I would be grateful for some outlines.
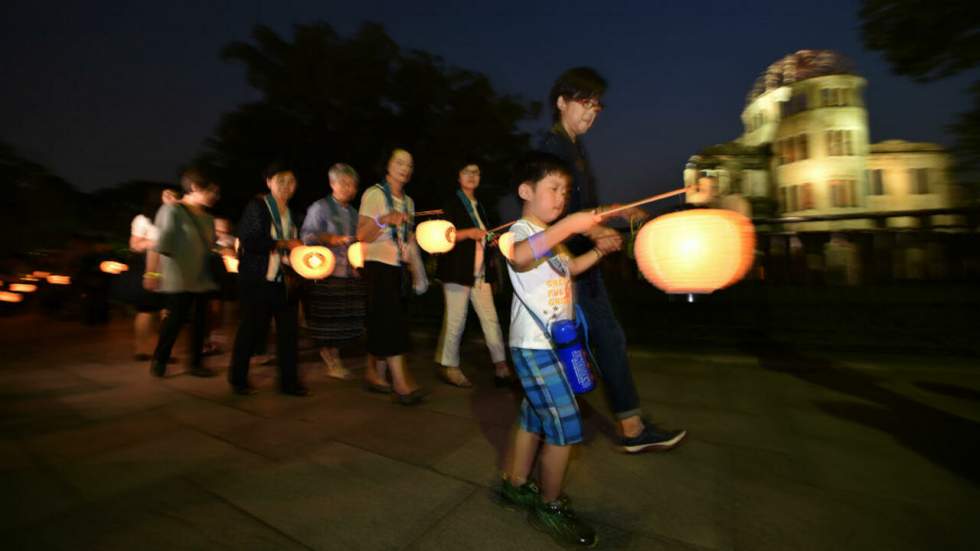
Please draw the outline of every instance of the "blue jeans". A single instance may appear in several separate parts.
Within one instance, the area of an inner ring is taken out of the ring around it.
[[[641,414],[637,392],[628,363],[625,336],[612,308],[601,274],[597,269],[592,269],[575,280],[575,301],[584,311],[589,327],[589,341],[594,351],[600,374],[604,381],[608,399],[616,418],[621,420]]]

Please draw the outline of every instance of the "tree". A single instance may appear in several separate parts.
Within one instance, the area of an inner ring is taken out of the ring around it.
[[[472,156],[481,161],[484,176],[482,192],[490,205],[507,189],[507,162],[529,146],[529,135],[517,129],[518,123],[536,117],[541,105],[497,92],[484,74],[448,66],[440,57],[420,50],[403,51],[378,24],[366,23],[349,38],[339,37],[330,25],[322,22],[296,26],[291,42],[264,25],[253,28],[252,42],[236,42],[224,47],[222,54],[227,61],[244,63],[248,82],[262,94],[262,98],[224,115],[198,161],[210,167],[221,186],[227,212],[238,212],[249,197],[262,190],[261,171],[272,160],[286,158],[296,167],[299,186],[295,203],[301,208],[327,192],[327,169],[335,162],[348,162],[361,173],[362,189],[382,178],[388,154],[395,147],[404,147],[415,156],[416,171],[409,189],[419,209],[434,208],[454,186],[459,163]]]
[[[973,0],[864,0],[860,11],[864,44],[870,49],[882,51],[896,73],[908,76],[919,82],[929,82],[976,69],[980,63],[980,4]],[[980,169],[980,80],[971,85],[972,109],[962,115],[951,128],[958,139],[954,148],[960,168],[967,170]]]
[[[0,195],[0,235],[5,236],[0,241],[0,260],[38,248],[57,247],[64,244],[69,236],[80,228],[82,211],[79,207],[85,196],[64,180],[50,172],[47,168],[22,156],[9,144],[0,140],[0,184],[4,192]]]

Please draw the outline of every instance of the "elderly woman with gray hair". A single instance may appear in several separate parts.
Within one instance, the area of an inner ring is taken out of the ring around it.
[[[337,262],[331,276],[322,280],[315,280],[310,284],[304,304],[304,312],[310,334],[317,345],[330,377],[345,380],[352,378],[351,372],[340,361],[339,348],[360,337],[364,332],[366,305],[366,287],[364,281],[348,262],[348,247],[355,242],[359,212],[350,204],[358,192],[358,173],[350,165],[338,163],[329,168],[328,175],[331,193],[313,203],[308,209],[301,231],[301,238],[306,245],[326,245],[333,253]]]

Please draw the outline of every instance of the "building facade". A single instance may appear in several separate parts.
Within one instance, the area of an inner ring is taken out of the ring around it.
[[[745,133],[733,141],[712,146],[691,157],[684,171],[685,184],[689,186],[688,200],[693,203],[716,202],[727,195],[740,194],[751,205],[755,217],[792,216],[893,211],[953,207],[963,199],[949,180],[949,156],[939,145],[892,140],[870,144],[867,108],[862,95],[867,81],[857,74],[851,62],[835,52],[824,50],[801,50],[770,65],[754,84],[741,115]],[[812,231],[869,228],[872,223],[866,219],[786,225],[789,230]],[[915,225],[914,219],[893,218],[887,222],[890,226]],[[949,223],[948,217],[934,217],[933,224]]]

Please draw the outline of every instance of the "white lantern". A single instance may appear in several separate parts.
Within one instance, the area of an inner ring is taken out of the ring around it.
[[[8,291],[0,291],[0,302],[18,303],[23,301],[23,296],[17,293]]]
[[[321,246],[299,246],[292,249],[289,257],[292,268],[301,276],[308,279],[322,279],[327,277],[332,273],[335,263],[335,259],[333,254],[328,248]]]
[[[239,259],[235,256],[228,254],[224,254],[222,258],[225,268],[228,273],[238,273]]]
[[[347,253],[347,257],[350,264],[353,268],[357,268],[359,269],[364,267],[364,257],[363,244],[360,242],[355,242],[349,246]]]
[[[127,265],[123,263],[115,261],[104,261],[100,263],[100,270],[105,273],[114,274],[119,274],[128,270],[129,269]]]
[[[37,285],[30,283],[13,283],[8,286],[8,288],[11,292],[24,293],[34,293],[37,289]]]
[[[693,209],[664,215],[646,223],[637,235],[634,249],[638,266],[646,279],[665,292],[681,294],[709,293],[733,284],[742,278],[751,266],[754,258],[755,232],[750,220],[735,212],[717,209]]]
[[[46,280],[49,284],[54,285],[71,285],[71,280],[70,276],[62,275],[51,274],[46,276]]]
[[[430,220],[420,223],[416,228],[416,239],[420,247],[431,254],[435,254],[448,252],[454,247],[456,230],[453,224],[446,220]]]
[[[508,260],[512,260],[515,236],[512,232],[506,232],[498,237],[498,246],[503,256]]]

